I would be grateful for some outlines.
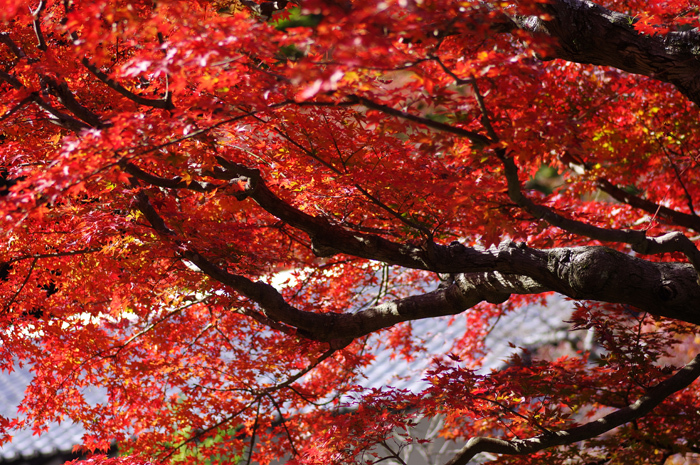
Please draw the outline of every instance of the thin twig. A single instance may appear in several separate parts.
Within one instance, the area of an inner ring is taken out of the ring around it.
[[[688,207],[692,215],[697,216],[695,210],[694,211],[693,199],[685,184],[682,179],[680,170],[676,164],[672,159],[667,150],[662,145],[662,149],[666,157],[671,165],[673,169],[677,179],[683,190],[685,194]]]
[[[20,286],[12,297],[5,306],[3,310],[5,314],[9,312],[10,308],[24,288],[28,282],[38,260],[38,258],[34,258],[31,264],[26,276],[24,280]]]
[[[186,445],[197,440],[204,435],[220,427],[234,419],[246,411],[260,400],[256,398],[244,406],[236,412],[224,418],[210,427],[198,431],[187,439],[172,447],[171,451],[160,458],[163,462],[174,454],[180,449]]]
[[[288,427],[284,418],[283,413],[278,403],[271,394],[266,395],[271,402],[275,408],[277,412],[280,417],[280,422],[284,428],[287,439],[291,447],[292,451],[292,456],[295,457],[298,455],[298,452],[295,445]]]
[[[482,123],[486,129],[489,136],[494,142],[498,142],[499,138],[491,123],[489,114],[482,95],[477,85],[476,79],[472,77],[465,79],[459,77],[451,70],[450,70],[438,56],[431,57],[440,65],[444,72],[454,79],[457,85],[470,85],[474,91],[478,106],[482,115]]]
[[[112,355],[112,357],[115,357],[132,342],[138,338],[146,334],[154,329],[161,323],[175,315],[179,314],[185,310],[195,305],[205,302],[208,299],[204,299],[189,303],[185,305],[167,313],[162,317],[156,321],[148,325],[147,327],[135,334],[119,346],[117,348],[117,352]]]
[[[325,352],[317,359],[312,363],[305,368],[301,370],[295,374],[289,377],[286,381],[267,388],[261,391],[266,394],[287,387],[305,375],[336,352],[336,349],[332,348]]]
[[[251,435],[250,442],[248,457],[245,465],[250,465],[257,435],[257,430],[259,422],[261,405],[263,400],[260,398],[258,400],[258,405]]]
[[[530,424],[534,425],[535,428],[540,430],[544,434],[551,434],[550,430],[543,426],[541,424],[509,407],[496,399],[492,399],[487,397],[475,396],[474,398],[493,404],[497,406],[503,411],[510,414],[520,418]]]
[[[32,258],[33,259],[37,259],[52,258],[69,256],[78,255],[82,255],[90,253],[98,252],[102,250],[102,248],[95,247],[95,248],[82,249],[73,251],[60,252],[40,254],[33,254],[16,257],[10,259],[5,263],[13,263]]]
[[[373,203],[390,214],[410,228],[415,229],[423,233],[425,237],[432,241],[433,233],[424,226],[404,216],[384,203],[376,197],[371,194],[357,183],[355,187]]]
[[[40,0],[38,7],[33,11],[31,12],[34,18],[33,21],[33,26],[38,43],[37,47],[42,51],[46,51],[48,48],[43,35],[41,27],[41,15],[44,10],[46,6],[46,0]]]

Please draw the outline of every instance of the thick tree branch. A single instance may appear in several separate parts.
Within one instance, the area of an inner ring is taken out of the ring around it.
[[[379,236],[351,231],[301,211],[279,198],[266,187],[257,171],[220,159],[225,170],[218,173],[222,179],[237,177],[248,179],[245,194],[274,216],[309,235],[317,251],[326,254],[342,253],[406,267],[444,273],[483,273],[494,272],[528,278],[547,289],[559,292],[572,298],[629,304],[653,314],[700,324],[700,288],[696,271],[692,265],[677,263],[658,263],[650,262],[602,247],[582,247],[544,250],[533,249],[507,241],[488,250],[466,247],[456,242],[446,246],[430,242],[420,246],[397,243]],[[693,258],[698,253],[693,243],[680,233],[672,233],[656,238],[645,237],[642,232],[619,230],[610,231],[564,218],[545,208],[533,204],[520,193],[522,202],[551,219],[556,226],[562,225],[576,231],[580,226],[586,233],[590,227],[595,235],[599,232],[613,241],[622,242],[633,239],[636,249],[641,253],[655,254],[679,251]]]
[[[611,11],[588,0],[553,0],[540,5],[550,19],[546,21],[535,17],[520,18],[513,21],[521,28],[540,34],[546,34],[554,39],[553,55],[543,57],[548,60],[557,58],[580,63],[614,67],[632,73],[647,76],[660,81],[671,83],[684,95],[700,106],[700,30],[680,31],[650,36],[635,31],[633,17]]]
[[[288,304],[277,290],[268,284],[260,281],[255,282],[243,276],[231,273],[216,265],[195,250],[183,240],[179,240],[155,209],[145,192],[137,194],[136,205],[156,232],[177,244],[178,252],[211,278],[226,285],[250,299],[261,307],[267,317],[298,329],[300,335],[322,341],[330,342],[332,347],[338,348],[357,338],[404,321],[447,315],[457,314],[483,301],[498,303],[507,300],[512,293],[537,293],[549,290],[533,280],[525,277],[507,275],[496,272],[465,274],[458,277],[455,283],[447,288],[374,306],[356,313],[339,314],[329,313],[314,313],[300,310]]]
[[[579,221],[566,218],[544,206],[536,204],[522,193],[517,167],[513,159],[505,154],[505,150],[499,149],[497,153],[504,164],[509,196],[516,204],[535,217],[546,221],[550,224],[572,233],[581,235],[604,242],[614,242],[630,244],[635,252],[646,254],[659,254],[673,252],[680,252],[686,255],[691,263],[700,271],[700,252],[690,240],[680,232],[670,233],[660,237],[653,238],[647,237],[644,231],[603,228]]]
[[[544,250],[533,249],[506,241],[498,249],[478,250],[452,244],[449,248],[454,252],[463,251],[466,256],[479,258],[472,263],[455,253],[455,258],[463,263],[461,271],[470,270],[458,276],[455,283],[446,288],[374,306],[359,312],[340,314],[307,312],[291,306],[276,289],[264,282],[255,282],[246,277],[230,273],[207,259],[184,240],[179,240],[151,204],[144,192],[137,196],[136,205],[154,229],[166,239],[174,242],[180,255],[194,264],[209,277],[228,286],[258,304],[268,318],[298,329],[299,335],[341,346],[353,339],[405,321],[460,313],[483,301],[496,303],[505,301],[513,294],[530,294],[553,290],[574,298],[628,304],[653,314],[700,324],[700,287],[697,282],[697,275],[692,266],[674,263],[652,263],[602,247],[585,247]]]
[[[675,374],[647,391],[645,395],[629,406],[613,412],[597,420],[565,430],[551,433],[547,433],[527,439],[503,440],[494,438],[476,437],[469,440],[464,448],[451,460],[445,465],[465,465],[477,454],[483,452],[512,455],[527,455],[547,448],[571,444],[598,436],[624,424],[642,417],[647,414],[666,399],[675,393],[687,387],[700,376],[700,355],[697,355],[694,359]]]

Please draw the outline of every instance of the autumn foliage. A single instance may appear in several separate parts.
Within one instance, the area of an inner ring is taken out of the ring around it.
[[[94,458],[95,463],[267,461],[319,464],[379,461],[400,451],[381,446],[394,434],[409,445],[411,426],[423,417],[443,417],[442,435],[464,448],[450,463],[465,463],[478,452],[501,463],[675,463],[700,451],[700,396],[694,334],[700,321],[699,240],[700,72],[698,9],[691,1],[612,0],[601,6],[573,0],[506,2],[427,0],[180,1],[176,0],[10,0],[0,8],[0,369],[29,366],[35,375],[17,418],[0,418],[0,431],[8,441],[17,426],[42,431],[54,420],[82,423],[86,451],[106,451],[113,443],[132,458]],[[571,330],[595,330],[600,356],[582,352],[569,357],[514,356],[500,371],[480,372],[484,336],[500,316],[537,301],[555,291],[576,301]],[[465,334],[430,363],[423,392],[361,389],[359,380],[379,347],[400,357],[422,357],[421,341],[411,335],[411,320],[450,316]],[[109,401],[94,405],[83,397],[91,385],[107,391]]]

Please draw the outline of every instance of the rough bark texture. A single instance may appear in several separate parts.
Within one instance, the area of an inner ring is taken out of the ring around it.
[[[227,285],[259,304],[267,317],[296,329],[304,336],[323,341],[348,341],[404,321],[461,313],[482,301],[503,302],[513,294],[530,294],[553,291],[581,300],[593,300],[631,305],[649,313],[700,325],[700,288],[697,271],[692,264],[652,262],[603,247],[578,247],[543,250],[529,248],[525,244],[508,241],[487,250],[464,246],[456,242],[446,246],[427,241],[423,246],[396,243],[380,237],[348,230],[298,210],[273,194],[256,173],[228,162],[219,177],[248,180],[245,194],[273,215],[308,234],[317,249],[325,255],[343,253],[411,268],[443,273],[460,274],[456,282],[447,288],[376,306],[354,314],[312,313],[293,308],[272,286],[226,272],[189,247],[183,255],[210,277]],[[692,257],[697,251],[683,234],[675,233],[659,238],[646,238],[644,234],[621,230],[605,230],[607,240],[632,243],[635,248],[647,253],[681,251]],[[170,231],[146,197],[139,198],[139,207],[155,230],[164,236],[171,235]],[[566,230],[575,230],[582,225],[569,219],[560,224],[557,214],[545,210],[541,216]],[[526,211],[539,212],[540,207],[524,199],[515,186],[511,197],[519,199]],[[518,181],[515,175],[508,180],[511,186]],[[137,177],[139,171],[130,170]]]
[[[558,0],[543,4],[543,9],[552,19],[545,21],[533,17],[516,20],[518,26],[534,32],[547,34],[554,39],[554,55],[543,58],[548,59],[558,58],[574,62],[614,67],[631,73],[643,75],[672,84],[693,102],[700,106],[700,33],[697,29],[654,36],[639,34],[634,28],[634,17],[614,12],[592,2],[583,0]]]

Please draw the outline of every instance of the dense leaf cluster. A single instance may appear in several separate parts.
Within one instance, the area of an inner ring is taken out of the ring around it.
[[[30,365],[35,377],[16,419],[0,418],[2,441],[18,426],[41,432],[54,419],[83,423],[85,450],[104,450],[112,444],[148,460],[211,463],[237,458],[248,462],[333,463],[400,461],[404,448],[424,442],[412,432],[421,418],[442,417],[441,435],[462,447],[449,464],[498,458],[499,463],[669,463],[700,451],[698,389],[690,385],[700,374],[694,327],[700,323],[699,239],[700,47],[696,6],[690,1],[611,1],[602,6],[581,0],[499,2],[430,0],[307,0],[296,2],[141,0],[7,0],[0,6],[0,368],[10,371],[15,363]],[[513,356],[502,370],[481,370],[485,336],[500,317],[555,292],[578,301],[570,326],[595,332],[599,351],[562,354],[524,353]],[[359,382],[379,346],[406,358],[423,357],[422,341],[411,334],[411,320],[450,316],[465,334],[431,363],[424,392],[362,389]],[[96,385],[107,391],[107,403],[87,403],[83,388]],[[142,461],[95,457],[103,465]]]

